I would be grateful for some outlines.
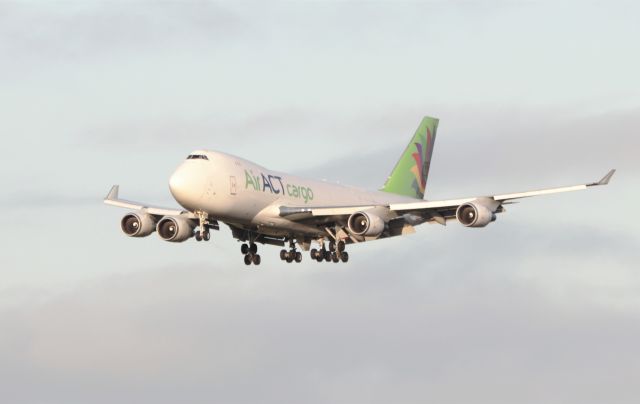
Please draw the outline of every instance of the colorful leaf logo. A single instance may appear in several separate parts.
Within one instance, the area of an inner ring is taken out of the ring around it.
[[[411,171],[415,177],[414,188],[419,196],[423,196],[425,192],[427,179],[429,168],[429,157],[431,154],[431,148],[433,147],[432,136],[430,129],[426,129],[427,134],[426,139],[421,137],[421,143],[414,143],[416,150],[412,155],[415,162],[415,164],[411,169]]]

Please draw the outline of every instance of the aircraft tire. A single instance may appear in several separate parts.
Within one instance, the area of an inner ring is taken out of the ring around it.
[[[301,263],[302,261],[302,253],[300,252],[296,252],[295,255],[295,259],[296,263]]]
[[[334,263],[338,263],[340,260],[339,256],[336,253],[332,253],[331,259],[333,262]]]
[[[201,238],[205,241],[209,241],[211,237],[209,231],[207,231],[203,234],[205,235]]]
[[[245,255],[249,253],[249,246],[246,244],[242,244],[241,247],[241,253]]]
[[[310,251],[310,255],[312,259],[316,259],[318,255],[318,250],[314,248]]]
[[[250,248],[249,246],[249,250],[252,254],[256,254],[258,250],[258,248],[256,244],[255,243],[251,243]]]
[[[244,261],[245,265],[250,266],[253,260],[253,259],[252,255],[248,254],[244,256]]]
[[[196,232],[195,237],[196,241],[198,242],[202,241],[202,235],[201,237],[200,232]]]
[[[344,241],[343,242],[342,240],[337,243],[337,251],[341,253],[345,251],[345,249],[346,245]]]
[[[343,263],[347,263],[349,259],[349,254],[347,252],[343,251],[340,255],[340,258]]]
[[[280,251],[280,258],[282,261],[286,260],[287,251],[283,249],[283,250]]]
[[[253,264],[257,266],[260,265],[261,261],[261,256],[257,254],[255,254],[254,256],[253,254],[252,260]]]

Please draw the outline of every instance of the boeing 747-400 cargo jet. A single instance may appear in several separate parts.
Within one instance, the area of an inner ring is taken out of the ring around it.
[[[145,237],[156,231],[163,240],[171,242],[183,242],[192,238],[198,241],[210,241],[210,230],[219,230],[220,221],[230,227],[233,237],[243,243],[240,248],[246,265],[259,265],[261,261],[257,244],[267,244],[289,248],[280,250],[280,259],[289,263],[302,261],[302,254],[298,249],[309,251],[311,258],[319,262],[348,262],[349,256],[345,249],[347,245],[414,233],[414,227],[424,223],[434,223],[445,225],[447,221],[455,219],[466,227],[484,227],[496,219],[496,214],[505,211],[503,206],[521,198],[586,189],[593,186],[606,185],[614,174],[614,169],[598,182],[543,190],[435,201],[424,200],[425,192],[438,124],[438,119],[425,117],[383,187],[376,192],[364,191],[341,185],[312,180],[273,171],[241,158],[220,152],[200,150],[192,152],[169,179],[170,192],[184,210],[161,208],[120,199],[118,185],[113,187],[103,202],[108,204],[133,210],[121,219],[121,229],[127,235],[133,237]]]

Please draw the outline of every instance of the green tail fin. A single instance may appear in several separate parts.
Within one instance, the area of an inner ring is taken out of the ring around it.
[[[438,119],[429,117],[424,117],[410,142],[381,190],[387,192],[419,199],[423,199],[424,197],[438,123]]]

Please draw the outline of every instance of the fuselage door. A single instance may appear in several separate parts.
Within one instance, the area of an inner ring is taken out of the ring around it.
[[[230,193],[233,197],[234,196],[237,194],[237,188],[236,177],[234,176],[230,176]]]

